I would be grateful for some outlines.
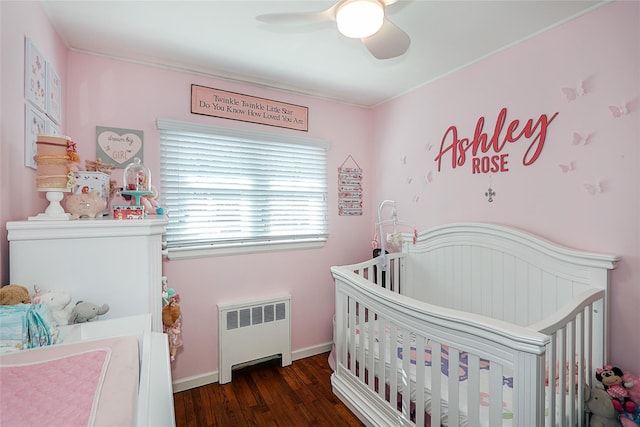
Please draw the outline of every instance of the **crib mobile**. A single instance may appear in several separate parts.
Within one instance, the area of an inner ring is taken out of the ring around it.
[[[417,229],[409,223],[398,219],[397,216],[396,200],[383,200],[378,207],[378,221],[374,227],[374,236],[372,242],[372,249],[380,249],[380,266],[382,271],[386,271],[387,265],[387,250],[385,242],[395,248],[401,247],[405,240],[403,235],[398,229],[398,227],[410,227],[413,231],[412,241],[415,245],[417,238]],[[391,205],[391,219],[382,220],[382,213],[385,205]],[[384,227],[392,226],[392,232],[386,234],[386,238],[382,239]]]

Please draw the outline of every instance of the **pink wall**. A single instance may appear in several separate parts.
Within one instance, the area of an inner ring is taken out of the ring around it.
[[[329,195],[337,195],[337,168],[350,153],[365,170],[369,171],[370,157],[366,144],[368,140],[368,111],[342,105],[244,85],[70,52],[68,80],[68,132],[80,146],[79,152],[82,158],[95,158],[95,125],[144,130],[144,163],[151,168],[152,176],[159,176],[158,132],[155,123],[158,117],[323,139],[333,143],[329,152]],[[294,351],[330,342],[332,337],[331,320],[333,312],[333,284],[329,269],[330,265],[363,259],[369,255],[370,240],[354,238],[370,233],[371,218],[368,214],[362,217],[338,217],[337,201],[335,196],[330,198],[329,240],[323,249],[197,259],[165,262],[164,271],[170,286],[180,293],[182,303],[184,348],[178,354],[174,369],[174,380],[217,371],[218,352],[217,343],[217,303],[272,296],[285,292],[292,294],[293,332],[292,346]],[[190,84],[197,84],[309,107],[309,129],[307,133],[190,114]]]
[[[2,198],[2,228],[2,282],[7,283],[9,279],[5,222],[13,220],[22,220],[43,210],[47,206],[44,197],[34,191],[35,171],[23,166],[23,34],[32,38],[45,57],[54,60],[63,79],[66,133],[76,141],[82,160],[95,159],[95,126],[107,126],[144,130],[144,159],[155,177],[159,176],[158,134],[155,122],[158,117],[322,139],[331,142],[328,161],[329,195],[337,195],[337,168],[351,154],[366,171],[370,170],[368,111],[331,102],[241,84],[69,52],[60,43],[49,22],[36,2],[2,2]],[[284,292],[292,294],[293,332],[293,351],[326,345],[331,342],[334,292],[329,266],[363,259],[370,256],[371,198],[365,193],[365,214],[360,217],[338,217],[336,196],[329,199],[329,239],[322,249],[165,262],[164,269],[170,286],[181,294],[184,315],[183,328],[184,347],[178,354],[173,373],[174,380],[217,372],[217,303],[249,298],[267,297]],[[190,114],[190,84],[198,84],[309,107],[309,132],[301,132]],[[366,175],[363,184],[367,186],[371,175]]]
[[[181,294],[184,313],[184,349],[178,355],[173,374],[177,381],[217,371],[217,303],[290,291],[293,297],[293,351],[330,342],[333,306],[333,285],[328,266],[360,260],[370,255],[371,232],[378,200],[397,199],[399,216],[420,228],[450,221],[473,220],[495,222],[518,226],[569,246],[617,254],[624,258],[613,275],[611,331],[611,362],[639,371],[640,339],[634,328],[640,321],[636,307],[640,297],[640,245],[638,111],[614,120],[607,106],[638,99],[639,51],[638,41],[639,3],[616,2],[518,45],[370,111],[258,87],[74,53],[66,52],[36,2],[0,2],[2,25],[2,121],[0,221],[18,220],[41,211],[47,203],[33,189],[35,172],[23,166],[22,38],[26,33],[55,64],[67,89],[64,97],[66,132],[78,142],[82,159],[95,158],[95,126],[109,126],[144,130],[145,162],[157,177],[159,172],[158,135],[154,121],[159,117],[299,135],[303,133],[189,114],[189,86],[194,83],[310,107],[310,130],[305,136],[332,141],[329,157],[330,237],[324,249],[165,262],[164,271],[171,285]],[[490,182],[487,175],[470,173],[470,160],[455,170],[445,165],[438,174],[434,163],[444,131],[455,124],[463,137],[471,137],[478,117],[486,117],[485,131],[492,130],[500,108],[508,107],[508,121],[555,113],[540,159],[527,168],[520,163],[527,143],[522,140],[506,148],[510,171],[492,174],[491,183],[497,194],[492,204],[483,196]],[[365,217],[337,217],[337,168],[350,153],[365,171]],[[587,80],[587,95],[568,103],[560,88],[575,86],[579,80]],[[2,226],[2,281],[8,281],[6,231]],[[573,133],[593,134],[588,145],[572,145]],[[602,181],[603,192],[591,197],[583,185]],[[574,161],[575,169],[565,174],[559,166]],[[433,179],[427,183],[424,177],[431,170]]]
[[[4,225],[6,221],[27,219],[26,217],[43,211],[47,204],[44,195],[34,192],[36,171],[24,166],[24,117],[25,113],[24,88],[24,37],[29,37],[36,45],[46,59],[53,64],[64,84],[66,80],[67,62],[67,49],[50,24],[46,16],[37,2],[22,2],[0,1],[1,37],[0,107],[1,115],[0,138],[0,224],[0,273],[1,285],[9,281],[7,233]],[[63,118],[66,100],[63,96]]]
[[[640,125],[640,2],[615,2],[508,49],[375,109],[373,123],[380,124],[375,130],[373,200],[397,199],[399,216],[421,228],[453,221],[483,221],[513,225],[571,247],[618,255],[623,258],[613,275],[610,303],[611,363],[640,372],[640,335],[636,332],[640,321],[640,263],[639,157]],[[452,169],[450,154],[438,172],[435,160],[447,128],[455,124],[461,137],[472,140],[478,117],[485,117],[484,129],[491,139],[498,114],[503,107],[507,108],[507,125],[515,118],[524,123],[530,118],[538,119],[541,114],[558,114],[549,125],[545,144],[538,160],[526,168],[521,161],[530,141],[523,138],[505,147],[499,154],[507,154],[508,172],[472,174],[472,160],[467,158],[464,165]],[[583,79],[586,94],[569,103],[561,89],[575,87]],[[608,106],[631,102],[633,111],[621,118],[614,118]],[[588,144],[573,145],[573,132],[590,136]],[[590,195],[583,185],[599,183],[602,187],[602,193]],[[490,184],[497,194],[490,204],[485,194]],[[575,168],[563,174],[562,167],[572,163]],[[430,183],[424,178],[430,170],[433,175]]]

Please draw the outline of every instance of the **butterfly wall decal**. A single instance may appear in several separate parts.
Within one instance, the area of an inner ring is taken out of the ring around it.
[[[623,116],[629,114],[629,109],[626,104],[624,104],[620,106],[613,106],[613,105],[608,107],[614,118],[618,118]]]
[[[589,183],[584,183],[584,187],[589,195],[594,195],[602,193],[604,190],[601,182],[597,182],[593,184]]]
[[[640,109],[640,97],[636,97],[632,99],[619,105],[609,105],[608,108],[614,118],[619,118],[637,111]]]
[[[562,173],[567,173],[574,170],[575,168],[575,162],[572,161],[567,164],[568,165],[559,164],[559,166],[562,171]]]
[[[563,88],[561,89],[567,100],[569,102],[576,100],[577,98],[586,94],[586,92],[584,88],[584,83],[583,81],[579,81],[575,88]]]
[[[406,155],[400,158],[400,162],[404,165],[406,165],[407,160],[407,156]]]
[[[573,137],[572,144],[575,145],[588,145],[591,141],[592,134],[588,134],[584,136],[576,132],[573,133]]]
[[[431,182],[432,182],[432,171],[430,171],[424,176],[425,182],[427,184]]]

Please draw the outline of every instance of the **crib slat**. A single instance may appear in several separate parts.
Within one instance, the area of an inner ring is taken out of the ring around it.
[[[579,314],[577,318],[578,325],[577,341],[576,345],[577,349],[576,351],[577,363],[577,379],[575,383],[578,385],[577,392],[577,402],[584,402],[584,392],[582,384],[585,384],[584,372],[585,370],[584,365],[585,349],[584,345],[585,341],[585,337],[584,309],[583,312]],[[577,425],[581,426],[584,425],[584,412],[580,410],[580,405],[577,409]]]
[[[401,379],[402,383],[402,414],[406,419],[410,419],[410,407],[411,385],[411,334],[406,328],[402,328],[401,333],[402,347],[403,351],[402,358],[402,369],[401,373],[402,375]]]
[[[585,364],[587,369],[591,369],[593,365],[592,351],[591,350],[593,347],[593,332],[594,334],[593,325],[593,305],[591,304],[586,307],[584,312],[585,316],[586,323],[585,328],[585,335],[586,339],[585,345],[586,351]],[[586,376],[587,385],[591,386],[594,373],[587,371],[589,372]]]
[[[559,339],[558,346],[558,395],[560,395],[558,413],[558,419],[560,423],[566,423],[566,392],[565,394],[566,386],[566,367],[565,363],[566,357],[566,329],[564,328],[559,329],[557,334]]]
[[[556,426],[556,405],[557,401],[556,394],[557,391],[556,386],[556,372],[557,350],[557,334],[552,334],[549,342],[546,361],[548,368],[548,394],[547,403],[549,411],[548,426]]]
[[[386,277],[386,274],[380,266],[380,264],[378,264],[376,269],[375,267],[374,271],[376,272],[375,279],[375,283],[379,285],[379,286],[383,286],[383,279],[382,277],[384,272]]]
[[[396,324],[390,321],[389,328],[390,330],[389,335],[388,358],[390,364],[389,375],[390,397],[389,401],[393,408],[397,410],[397,397],[396,397],[398,390],[398,357],[397,353],[399,332]]]
[[[362,303],[357,303],[358,315],[358,320],[357,320],[360,331],[358,335],[358,348],[357,355],[358,375],[359,378],[362,383],[365,383],[365,328],[366,324],[365,321],[366,319],[364,311],[364,307]]]
[[[378,395],[385,401],[385,385],[387,380],[386,375],[385,362],[387,355],[386,351],[388,338],[388,334],[386,332],[386,320],[380,316],[378,318],[378,326],[380,332],[378,336],[378,357],[377,364],[378,386]]]
[[[359,326],[356,322],[356,300],[351,296],[348,300],[348,326],[349,334],[348,343],[344,357],[344,362],[348,364],[350,372],[355,376],[356,372],[356,363],[357,359],[356,348],[356,330]]]
[[[489,419],[489,426],[498,426],[502,425],[503,380],[503,366],[492,360],[491,362],[489,373],[490,378],[489,379],[490,384],[489,387],[490,398]]]
[[[459,356],[459,352],[456,348],[450,347],[448,348],[449,354],[449,364],[448,387],[448,418],[450,427],[458,427],[459,423]]]
[[[468,425],[473,426],[480,425],[480,416],[479,412],[480,406],[480,382],[479,378],[480,370],[479,357],[474,354],[468,354],[468,403],[469,401],[468,416],[469,421]]]
[[[568,343],[567,360],[566,358],[568,368],[567,379],[569,406],[569,421],[568,425],[576,425],[576,403],[575,382],[576,374],[575,370],[576,340],[576,328],[575,321],[571,321],[568,325],[568,336],[567,345]]]
[[[431,371],[431,422],[432,426],[436,426],[440,425],[441,415],[440,397],[441,395],[441,348],[441,344],[432,340],[431,343],[432,360]]]
[[[375,343],[377,336],[376,329],[377,331],[377,321],[375,318],[375,314],[369,309],[367,309],[368,327],[369,325],[368,336],[368,353],[366,358],[365,367],[368,371],[368,382],[369,388],[373,391],[375,391],[375,379],[376,371],[374,362],[375,350]]]
[[[421,427],[424,426],[425,414],[425,386],[424,382],[425,376],[425,365],[424,361],[425,357],[425,348],[426,346],[424,337],[419,335],[416,339],[416,380],[415,385],[416,389],[415,408],[415,419],[416,425]]]

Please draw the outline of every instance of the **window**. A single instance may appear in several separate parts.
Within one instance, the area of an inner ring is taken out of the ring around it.
[[[158,118],[158,128],[160,132],[161,182],[162,205],[168,209],[167,244],[170,258],[178,258],[261,251],[278,249],[322,246],[327,237],[327,142],[306,138],[297,138],[196,124]]]

